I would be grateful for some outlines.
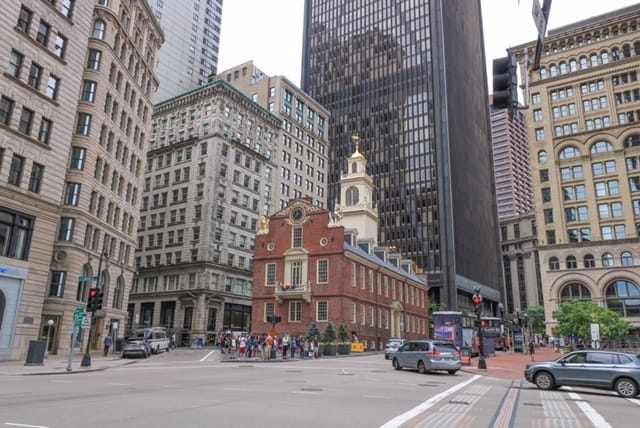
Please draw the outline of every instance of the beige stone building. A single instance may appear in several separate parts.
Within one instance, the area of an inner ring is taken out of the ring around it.
[[[530,63],[534,56],[535,41],[514,48],[522,71],[521,82],[528,82],[525,95],[529,105],[527,116],[536,207],[536,218],[547,332],[553,335],[553,312],[563,301],[579,299],[591,300],[602,306],[619,312],[639,330],[640,326],[640,251],[638,230],[640,226],[640,85],[639,81],[640,43],[638,36],[640,5],[635,5],[549,31],[546,38],[539,69],[533,70]]]
[[[274,160],[278,165],[278,172],[275,185],[276,205],[270,214],[288,205],[290,199],[298,199],[304,196],[311,196],[315,205],[322,208],[327,206],[327,192],[329,146],[328,131],[329,112],[284,76],[267,76],[250,61],[217,74],[213,79],[224,79],[259,104],[282,119],[281,139],[279,143],[277,156]]]
[[[5,41],[0,51],[0,210],[2,218],[0,265],[0,359],[20,359],[25,357],[30,340],[49,336],[49,352],[68,352],[75,308],[86,306],[88,291],[97,281],[80,281],[81,277],[99,277],[105,296],[103,309],[97,312],[94,340],[94,348],[113,325],[111,321],[123,323],[126,316],[125,305],[133,274],[133,250],[136,244],[131,232],[137,227],[140,191],[153,96],[158,83],[154,73],[157,52],[163,40],[162,33],[145,1],[102,0],[90,2],[24,0],[5,4],[0,33]],[[86,345],[87,331],[82,329],[75,348]]]

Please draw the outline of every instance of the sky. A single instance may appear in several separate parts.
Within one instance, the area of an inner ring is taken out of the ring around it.
[[[283,75],[299,86],[301,63],[304,0],[225,0],[223,5],[220,48],[219,52],[218,73],[252,59],[255,65],[269,76]],[[487,65],[487,77],[492,78],[492,59],[506,56],[506,48],[535,40],[537,36],[537,31],[532,15],[532,5],[534,0],[481,0]],[[637,3],[633,0],[552,0],[547,30],[552,29]]]

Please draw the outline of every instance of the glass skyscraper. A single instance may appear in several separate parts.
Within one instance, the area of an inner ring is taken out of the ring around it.
[[[474,288],[479,286],[487,303],[499,301],[501,285],[496,212],[491,153],[488,99],[485,75],[480,0],[306,0],[301,88],[330,111],[329,136],[331,143],[329,187],[329,205],[338,204],[340,177],[346,166],[344,162],[354,150],[351,135],[358,133],[361,138],[361,150],[368,160],[368,172],[374,179],[377,190],[374,196],[380,219],[379,243],[394,247],[426,273],[435,299],[447,305],[449,310],[470,308]]]

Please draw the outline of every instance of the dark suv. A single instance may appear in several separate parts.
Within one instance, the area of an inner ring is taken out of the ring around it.
[[[461,367],[460,353],[451,342],[435,340],[413,340],[408,341],[398,348],[394,355],[392,363],[394,368],[398,370],[405,368],[417,370],[422,374],[433,370],[446,371],[453,376]]]

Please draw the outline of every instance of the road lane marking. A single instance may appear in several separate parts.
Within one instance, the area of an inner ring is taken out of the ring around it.
[[[630,398],[627,400],[629,401],[640,406],[640,399],[636,399]]]
[[[596,427],[601,428],[612,428],[610,424],[594,409],[576,393],[570,392],[569,395],[574,401],[575,399],[575,404],[580,408],[587,417]]]
[[[5,421],[4,425],[11,426],[21,427],[30,428],[50,428],[46,426],[31,425],[14,423],[6,422]]]
[[[515,408],[516,410],[520,394],[521,381],[513,381],[507,392],[503,398],[499,408],[494,417],[492,426],[496,428],[502,428],[512,426],[514,426],[515,418]]]
[[[215,351],[213,350],[211,351],[204,356],[204,357],[200,359],[200,362],[203,362],[209,358]]]
[[[379,428],[394,428],[399,426],[427,410],[443,399],[450,395],[467,386],[476,380],[482,377],[481,375],[474,375],[473,377],[441,393],[434,396],[408,411],[392,419]]]

